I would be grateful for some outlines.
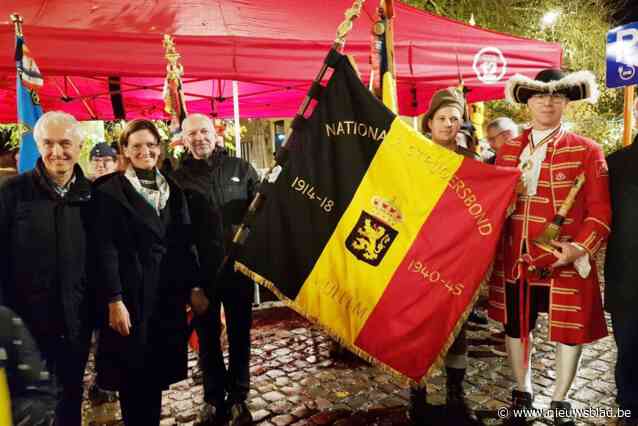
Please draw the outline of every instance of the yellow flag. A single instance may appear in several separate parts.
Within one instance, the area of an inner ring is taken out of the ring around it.
[[[383,101],[384,105],[390,109],[393,113],[398,114],[398,110],[396,88],[396,84],[393,76],[391,72],[386,72],[383,77]]]

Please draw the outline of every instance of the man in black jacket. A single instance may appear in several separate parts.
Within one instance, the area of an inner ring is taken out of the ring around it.
[[[0,299],[21,317],[33,335],[56,385],[57,393],[56,425],[81,426],[82,380],[88,352],[88,339],[90,331],[86,267],[88,227],[88,202],[90,198],[90,184],[77,164],[82,144],[82,137],[76,120],[69,114],[53,111],[43,115],[35,125],[34,134],[41,157],[34,170],[7,179],[0,188]]]
[[[175,172],[174,177],[184,190],[188,201],[203,273],[202,281],[210,303],[194,304],[193,308],[196,314],[195,325],[200,341],[200,365],[203,371],[206,420],[209,424],[223,423],[227,415],[232,426],[252,424],[252,417],[245,403],[249,389],[250,330],[252,319],[253,284],[243,276],[233,271],[230,264],[218,282],[212,282],[224,256],[224,246],[228,247],[237,226],[241,221],[253,196],[258,179],[255,169],[247,162],[239,158],[228,156],[222,146],[216,146],[215,141],[216,136],[212,121],[206,116],[199,114],[190,114],[183,123],[183,137],[189,152],[180,169]],[[220,339],[221,330],[220,309],[223,304],[226,317],[229,351],[229,369],[225,368]]]
[[[611,315],[613,330],[618,349],[616,368],[617,401],[621,409],[631,411],[633,417],[621,419],[621,425],[638,425],[638,365],[635,360],[638,355],[638,316],[635,311],[638,304],[638,264],[633,257],[638,250],[638,225],[636,221],[638,214],[638,136],[631,145],[614,153],[607,158],[610,177],[610,190],[612,206],[612,230],[608,243],[605,268],[605,308]]]

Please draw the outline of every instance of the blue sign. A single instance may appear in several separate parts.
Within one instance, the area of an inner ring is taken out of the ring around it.
[[[610,88],[620,87],[638,84],[638,22],[635,22],[614,28],[607,33],[606,58],[606,85]]]

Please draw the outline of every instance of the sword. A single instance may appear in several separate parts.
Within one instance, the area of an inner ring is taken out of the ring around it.
[[[556,249],[551,244],[551,240],[555,240],[558,238],[561,228],[565,221],[566,217],[573,205],[576,197],[586,180],[584,173],[582,173],[576,177],[566,199],[563,202],[559,210],[553,219],[551,223],[547,225],[542,234],[533,241],[536,246],[550,253]]]

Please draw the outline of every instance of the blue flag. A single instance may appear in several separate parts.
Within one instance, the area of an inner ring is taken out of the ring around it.
[[[35,62],[31,56],[22,36],[16,36],[16,51],[15,55],[17,71],[16,79],[17,109],[19,128],[22,133],[18,166],[19,173],[26,172],[34,168],[39,155],[33,135],[33,131],[35,124],[43,113],[39,97],[37,91],[43,84],[43,79]]]

